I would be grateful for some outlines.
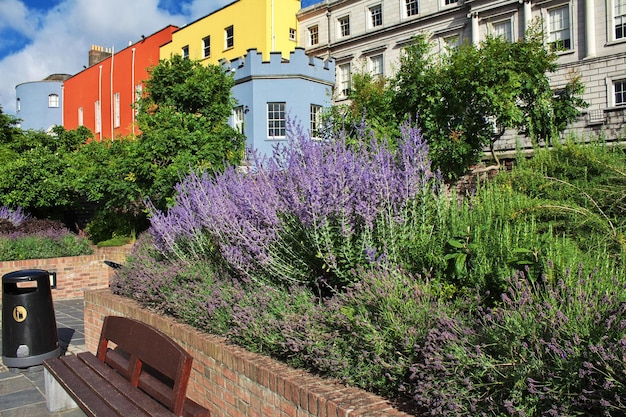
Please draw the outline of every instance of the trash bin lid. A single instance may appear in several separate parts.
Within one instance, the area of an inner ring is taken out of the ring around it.
[[[26,270],[21,270],[12,272],[5,274],[2,278],[3,282],[13,283],[29,281],[34,281],[40,278],[45,277],[47,280],[50,275],[48,271],[39,269],[28,269]]]

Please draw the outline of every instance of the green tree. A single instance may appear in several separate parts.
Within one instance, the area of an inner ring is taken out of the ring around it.
[[[74,187],[73,159],[80,146],[92,135],[87,128],[80,128],[74,131],[68,131],[57,125],[50,134],[40,131],[31,130],[27,131],[14,130],[10,136],[5,136],[0,144],[4,158],[0,168],[0,205],[15,207],[19,206],[34,214],[40,213],[46,217],[59,216],[78,202],[79,196]]]
[[[544,45],[541,31],[534,29],[528,31],[524,40],[512,43],[500,38],[489,37],[478,45],[465,44],[436,56],[426,35],[417,35],[402,57],[399,70],[389,85],[394,93],[392,104],[397,119],[416,116],[430,147],[434,165],[442,170],[448,178],[455,178],[473,164],[479,161],[485,147],[490,146],[508,129],[514,129],[530,137],[534,143],[548,142],[565,128],[567,123],[575,119],[586,104],[580,97],[585,88],[578,77],[573,75],[564,89],[556,93],[551,88],[548,74],[557,68],[557,54]]]
[[[219,171],[227,164],[239,164],[244,154],[244,137],[227,124],[234,104],[231,92],[235,80],[219,66],[211,65],[205,66],[198,62],[175,55],[168,60],[163,60],[151,70],[151,78],[146,81],[145,95],[138,103],[139,112],[137,119],[141,132],[130,156],[135,163],[133,169],[125,174],[132,175],[141,194],[136,197],[142,200],[148,198],[158,207],[163,208],[174,194],[174,185],[191,169],[207,169]]]

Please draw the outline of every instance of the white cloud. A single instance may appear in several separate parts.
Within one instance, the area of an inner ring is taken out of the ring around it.
[[[56,73],[74,74],[82,70],[83,65],[87,65],[90,46],[94,44],[109,48],[113,48],[118,51],[128,46],[129,41],[135,42],[140,39],[142,34],[148,36],[171,24],[179,26],[189,22],[189,17],[171,14],[164,10],[158,8],[158,0],[65,0],[56,7],[42,14],[38,14],[26,8],[20,0],[0,0],[0,29],[9,27],[22,33],[31,41],[25,48],[0,60],[0,103],[4,113],[15,114],[15,86],[21,83],[41,80],[51,74]]]

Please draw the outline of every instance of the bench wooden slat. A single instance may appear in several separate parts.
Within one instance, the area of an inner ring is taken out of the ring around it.
[[[97,377],[100,381],[104,379],[120,391],[123,396],[146,414],[152,416],[165,416],[170,417],[175,415],[162,407],[163,406],[153,399],[136,391],[132,385],[124,377],[108,366],[99,361],[95,356],[88,352],[84,352],[77,355],[76,360],[81,362],[97,375]]]
[[[50,410],[61,410],[78,405],[89,417],[210,417],[210,411],[185,396],[193,359],[183,348],[162,332],[136,320],[123,317],[107,316],[104,321],[96,356],[86,352],[44,361],[44,366],[51,375],[46,374],[46,389],[52,393],[48,406]],[[77,403],[72,403],[70,397]]]
[[[111,385],[107,383],[103,384],[102,379],[74,356],[69,356],[45,361],[46,367],[49,371],[86,414],[92,417],[101,417],[150,416],[149,414],[140,409]],[[128,381],[126,381],[127,389],[129,386]],[[169,417],[174,415],[170,413]]]
[[[159,400],[177,415],[181,415],[186,398],[186,391],[193,360],[192,356],[165,334],[138,321],[124,317],[108,316],[104,320],[97,355],[100,360],[112,366],[119,366],[119,362],[112,361],[107,355],[110,343],[114,343],[117,348],[129,354],[128,368],[120,371],[130,380],[133,385],[137,386],[144,362],[161,374],[173,381],[172,389],[165,398],[161,395]]]

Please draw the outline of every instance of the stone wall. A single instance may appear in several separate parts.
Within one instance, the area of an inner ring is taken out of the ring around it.
[[[134,318],[163,331],[193,355],[194,363],[187,394],[192,399],[210,409],[212,417],[341,417],[366,416],[409,417],[410,415],[396,409],[385,399],[358,389],[344,386],[334,381],[318,377],[301,370],[297,370],[267,357],[252,353],[228,343],[222,338],[200,332],[187,325],[181,324],[166,316],[141,308],[135,301],[111,294],[108,289],[85,291],[85,333],[87,350],[95,353],[103,319],[107,315],[118,315]]]

